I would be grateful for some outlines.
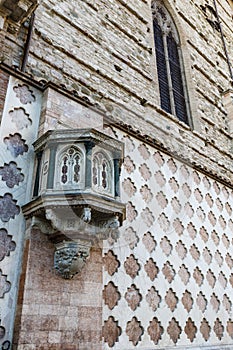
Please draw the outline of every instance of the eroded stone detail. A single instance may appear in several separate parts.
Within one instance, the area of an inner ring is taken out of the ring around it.
[[[201,292],[199,292],[199,293],[196,300],[198,306],[201,311],[204,312],[207,306],[207,301],[203,293]]]
[[[126,334],[128,335],[129,339],[133,344],[135,346],[138,344],[141,339],[141,337],[143,333],[143,328],[141,325],[140,321],[135,317],[133,317],[132,320],[127,323],[126,330]]]
[[[148,292],[146,296],[146,300],[153,311],[156,311],[161,301],[161,297],[156,289],[152,286]]]
[[[6,229],[2,228],[0,230],[0,261],[2,261],[5,257],[10,255],[10,252],[12,252],[15,250],[16,246],[15,242],[13,241],[12,240],[12,236],[8,235],[8,233]]]
[[[150,153],[148,149],[145,144],[141,144],[138,148],[139,151],[143,159],[145,160],[149,159],[150,155]]]
[[[197,328],[191,318],[188,318],[188,319],[185,326],[184,330],[188,338],[192,343],[196,335],[197,329]]]
[[[125,193],[130,197],[132,197],[136,192],[136,188],[130,178],[126,178],[128,179],[125,179],[122,185],[123,188]]]
[[[3,222],[7,222],[11,219],[14,219],[15,215],[18,215],[20,212],[20,210],[19,206],[16,205],[17,201],[12,199],[12,195],[8,193],[7,193],[2,196],[4,197],[0,196],[0,218]]]
[[[16,185],[17,185],[24,180],[24,176],[20,171],[22,170],[19,168],[17,168],[17,164],[15,162],[11,162],[8,164],[5,163],[3,167],[0,167],[0,176],[2,176],[2,181],[5,181],[7,186],[10,188],[12,188]]]
[[[162,191],[161,191],[156,195],[156,199],[161,208],[163,209],[167,206],[168,202],[167,198],[166,197]]]
[[[143,164],[139,167],[139,172],[140,170],[141,175],[145,181],[148,181],[151,177],[152,174],[151,173],[149,169],[145,163]]]
[[[200,257],[200,253],[196,245],[194,243],[190,248],[190,249],[189,251],[191,255],[195,261],[198,261]]]
[[[167,232],[170,226],[170,223],[167,216],[163,213],[159,216],[158,221],[158,222],[162,230],[166,232],[166,230]]]
[[[7,148],[10,152],[12,156],[16,158],[17,156],[22,155],[28,151],[28,147],[26,144],[24,139],[22,139],[21,135],[17,133],[13,134],[15,135],[10,134],[9,137],[5,137],[4,140],[5,145],[6,143]]]
[[[169,283],[171,283],[175,276],[175,271],[169,261],[167,261],[164,265],[162,271],[165,277]]]
[[[104,288],[103,293],[103,298],[105,302],[105,303],[109,308],[111,310],[116,306],[121,297],[117,287],[115,286],[113,282],[109,282]]]
[[[217,313],[219,309],[220,303],[220,302],[216,294],[214,292],[211,296],[210,301],[210,303],[215,311]]]
[[[145,185],[141,187],[140,192],[144,201],[147,203],[151,202],[151,201],[153,197],[153,195],[151,191],[147,185]]]
[[[5,294],[9,292],[11,287],[11,283],[8,281],[7,280],[7,276],[2,274],[2,270],[0,268],[0,298],[3,298]]]
[[[209,284],[213,289],[216,281],[216,279],[213,272],[209,269],[207,272],[206,277],[207,280]]]
[[[183,260],[186,256],[187,254],[187,250],[185,246],[182,242],[181,240],[179,241],[178,241],[175,248],[179,257]]]
[[[194,278],[196,282],[199,287],[202,285],[204,277],[199,268],[200,267],[196,267],[194,270],[193,274],[193,278]]]
[[[143,243],[148,252],[150,253],[154,250],[156,246],[156,242],[154,238],[150,232],[146,232],[143,237],[142,240]]]
[[[118,342],[119,337],[121,334],[121,329],[118,325],[118,321],[115,320],[114,317],[110,316],[107,321],[104,321],[104,324],[102,334],[105,342],[109,344],[108,345],[109,347],[113,347],[116,342]]]
[[[170,255],[173,248],[171,243],[167,237],[163,237],[160,243],[160,246],[166,256],[169,256]]]
[[[184,307],[187,311],[188,312],[190,312],[192,308],[193,304],[193,301],[192,296],[190,292],[186,290],[183,294],[181,301],[182,299],[182,303]]]
[[[222,303],[227,312],[230,313],[231,311],[232,303],[229,297],[225,294],[224,293]]]
[[[140,268],[140,264],[139,264],[137,259],[135,258],[133,254],[131,254],[126,260],[124,263],[124,267],[127,274],[133,279],[136,277]]]
[[[166,303],[168,307],[169,307],[172,312],[174,311],[177,305],[178,301],[178,299],[175,292],[170,288],[167,292],[165,298]]]
[[[174,343],[176,344],[180,336],[182,330],[180,326],[179,327],[179,322],[173,317],[171,321],[170,320],[169,325],[167,329],[167,332]]]
[[[154,221],[154,217],[152,213],[149,208],[145,208],[145,210],[144,208],[141,214],[143,220],[146,224],[148,227],[152,226]]]
[[[209,238],[209,236],[205,228],[203,226],[201,227],[199,232],[200,236],[205,243],[207,243],[207,242]]]
[[[162,333],[163,335],[164,330],[159,321],[155,316],[150,323],[147,329],[149,335],[152,341],[156,344],[158,344],[159,341],[162,337]]]
[[[27,128],[32,125],[32,121],[29,117],[29,113],[28,115],[23,108],[15,108],[15,109],[9,112],[10,118],[11,116],[11,120],[16,126],[17,130],[21,130],[25,128]]]
[[[139,240],[138,235],[137,237],[136,231],[134,231],[132,227],[130,227],[126,229],[123,235],[125,240],[128,244],[130,248],[130,249],[134,249],[136,247]]]
[[[177,193],[179,189],[179,185],[175,178],[173,176],[171,179],[170,177],[169,184],[172,190],[176,193]]]
[[[30,90],[28,86],[25,84],[21,84],[23,85],[18,84],[17,86],[13,87],[14,92],[16,93],[16,97],[19,98],[19,99],[22,104],[26,104],[30,103],[35,102],[36,99],[34,95],[32,90]]]
[[[223,336],[224,331],[224,327],[222,323],[219,319],[218,317],[215,321],[213,329],[218,339],[221,340]]]
[[[120,262],[118,260],[116,255],[111,251],[111,250],[107,252],[103,258],[105,270],[112,276],[118,269],[120,265]]]
[[[182,264],[180,268],[178,273],[182,281],[186,286],[190,278],[190,274],[187,267],[183,264]]]
[[[130,308],[131,308],[134,312],[139,305],[142,299],[142,295],[140,293],[138,288],[133,284],[128,288],[126,293],[125,294],[125,298]]]
[[[127,219],[131,222],[137,217],[137,211],[135,210],[135,206],[130,202],[128,202],[126,206],[126,215]]]
[[[200,331],[202,335],[206,342],[209,339],[210,335],[210,331],[211,329],[207,320],[204,318],[201,323],[200,330]]]
[[[145,270],[148,276],[151,280],[152,281],[156,278],[159,272],[159,269],[156,264],[151,257],[146,263],[144,267]]]
[[[125,157],[124,160],[123,165],[126,171],[130,174],[135,170],[135,166],[132,160],[129,156]]]

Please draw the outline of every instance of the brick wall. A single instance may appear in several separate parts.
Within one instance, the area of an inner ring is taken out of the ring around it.
[[[9,74],[6,73],[0,70],[0,123],[2,118],[2,113],[4,106],[5,99],[7,88],[9,78]]]
[[[87,264],[80,274],[76,276],[71,280],[66,280],[56,274],[53,268],[53,260],[54,246],[50,243],[45,235],[41,234],[39,230],[34,229],[31,233],[30,242],[26,241],[26,248],[24,251],[24,261],[19,293],[18,307],[15,328],[14,349],[22,350],[29,349],[78,350],[84,349],[101,350],[102,311],[101,308],[102,284],[102,261],[100,249],[93,249]]]

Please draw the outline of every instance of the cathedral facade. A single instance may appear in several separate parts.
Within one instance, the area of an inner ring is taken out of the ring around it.
[[[0,242],[0,348],[24,350],[50,349],[57,350],[129,350],[182,349],[233,350],[233,337],[232,295],[233,291],[233,123],[233,0],[107,0],[43,0],[1,0],[0,5]]]

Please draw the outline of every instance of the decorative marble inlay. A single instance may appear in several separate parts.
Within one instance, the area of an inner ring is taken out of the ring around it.
[[[144,180],[147,181],[150,179],[152,174],[151,173],[149,169],[145,163],[143,164],[139,167],[139,171]]]
[[[204,223],[206,215],[205,214],[202,208],[200,207],[198,207],[196,211],[197,215],[202,223],[203,221]]]
[[[17,201],[12,199],[12,195],[8,193],[7,193],[2,196],[4,197],[0,196],[0,218],[3,222],[7,222],[11,219],[14,219],[15,215],[18,215],[20,212],[20,210],[19,206],[16,205]]]
[[[111,277],[115,273],[116,273],[120,265],[120,262],[118,260],[116,255],[110,250],[104,255],[103,260],[105,269]]]
[[[173,222],[173,224],[172,224],[176,232],[179,236],[181,236],[184,230],[184,227],[182,223],[179,218],[176,218]]]
[[[187,227],[187,231],[188,231],[190,237],[194,240],[197,234],[197,231],[194,225],[190,222]]]
[[[164,165],[164,161],[165,162],[163,157],[159,151],[156,151],[153,156],[154,159],[158,166],[161,167]]]
[[[139,239],[136,233],[132,227],[128,227],[125,231],[123,235],[125,240],[128,244],[130,248],[130,249],[134,249],[136,246],[139,240]]]
[[[173,280],[175,276],[175,271],[172,266],[170,262],[168,260],[164,265],[162,271],[165,277],[170,284]]]
[[[135,170],[135,166],[133,161],[132,160],[129,156],[125,157],[124,160],[123,165],[125,169],[128,173],[129,174],[130,174]]]
[[[192,257],[195,261],[198,261],[200,257],[200,253],[196,245],[194,244],[191,246],[189,251]]]
[[[206,194],[205,199],[210,208],[212,208],[214,202],[210,194],[208,194],[210,193]]]
[[[207,272],[206,277],[207,280],[209,284],[213,289],[216,281],[216,279],[213,272],[209,269]]]
[[[232,269],[233,267],[233,260],[228,252],[225,258],[225,260],[229,268]]]
[[[19,98],[19,99],[22,104],[26,104],[35,102],[36,99],[34,93],[33,95],[33,91],[27,86],[29,85],[23,84],[18,84],[18,85],[13,87],[14,92],[16,93],[16,97]]]
[[[221,321],[220,321],[218,317],[215,321],[213,329],[218,339],[221,340],[223,336],[224,330],[224,326],[223,326]]]
[[[143,220],[146,224],[148,227],[152,226],[154,221],[154,217],[152,213],[149,208],[145,208],[145,210],[144,208],[141,215]]]
[[[200,236],[205,243],[207,243],[207,242],[209,238],[208,234],[206,229],[202,226],[203,227],[201,227],[199,232]]]
[[[189,180],[188,179],[190,175],[189,171],[186,165],[181,165],[180,169],[181,173],[185,179],[185,180]]]
[[[133,254],[131,254],[126,260],[124,263],[124,267],[127,274],[133,279],[136,277],[140,268],[140,264],[139,264],[137,259],[135,258]]]
[[[138,148],[139,152],[144,160],[145,160],[149,159],[150,155],[150,153],[147,147],[145,146],[147,145],[141,144]]]
[[[161,191],[156,195],[156,199],[160,207],[163,209],[167,206],[168,202],[168,199],[167,201],[166,197],[162,191]]]
[[[132,138],[127,135],[128,136],[124,136],[123,139],[122,139],[125,145],[126,149],[126,151],[130,153],[134,151],[135,147],[135,145],[132,139]]]
[[[28,151],[28,147],[26,144],[24,139],[22,139],[21,135],[18,133],[13,134],[15,135],[10,134],[9,136],[4,138],[4,143],[6,144],[7,148],[10,152],[12,156],[16,158],[17,156],[22,155]]]
[[[11,283],[8,281],[7,280],[7,276],[2,274],[2,270],[0,268],[0,298],[3,298],[5,293],[8,293],[9,292],[11,287]]]
[[[175,178],[173,176],[171,179],[170,177],[169,184],[172,190],[176,193],[177,193],[179,189],[179,185]]]
[[[169,168],[172,173],[175,174],[177,170],[177,166],[173,159],[171,157],[167,162]]]
[[[200,331],[202,335],[206,342],[209,339],[210,335],[211,327],[209,325],[208,321],[204,318],[201,323],[200,330]]]
[[[188,202],[186,203],[184,208],[185,212],[190,219],[193,217],[194,213],[194,211],[190,203]]]
[[[163,237],[160,243],[160,246],[163,252],[166,256],[169,256],[171,254],[172,248],[173,248],[171,243],[167,237]]]
[[[174,343],[176,344],[180,336],[182,330],[180,326],[179,327],[179,322],[173,317],[171,321],[170,320],[169,325],[167,329],[167,332]]]
[[[140,192],[143,199],[146,203],[150,203],[153,197],[153,195],[151,191],[147,185],[145,185],[141,187]]]
[[[233,321],[230,319],[227,323],[227,331],[230,337],[233,339]]]
[[[165,301],[167,305],[170,309],[173,312],[175,309],[177,305],[178,301],[178,299],[175,292],[170,288],[167,292],[165,297]]]
[[[218,280],[220,284],[221,284],[224,289],[226,288],[227,283],[227,279],[223,272],[222,271],[219,273]]]
[[[144,267],[145,270],[147,274],[151,281],[155,281],[154,280],[157,276],[159,272],[159,269],[156,264],[151,257],[146,263]]]
[[[125,294],[125,298],[128,304],[131,309],[131,310],[135,311],[138,306],[139,306],[140,302],[142,299],[142,295],[140,293],[138,288],[133,284],[128,288],[126,293]]]
[[[146,300],[149,305],[153,311],[156,311],[159,306],[159,305],[161,301],[161,297],[158,292],[153,285],[148,292],[146,296]]]
[[[170,223],[167,216],[163,213],[159,216],[158,221],[158,222],[161,228],[164,232],[168,231],[169,227],[170,227]]]
[[[130,178],[126,178],[128,179],[125,179],[122,185],[123,188],[125,193],[130,197],[132,197],[136,192],[136,188]]]
[[[192,343],[196,335],[197,329],[197,328],[191,318],[188,318],[188,319],[185,326],[184,330],[188,338]]]
[[[117,304],[121,297],[119,292],[117,286],[115,286],[113,282],[109,282],[104,288],[103,293],[103,298],[105,302],[106,306],[107,304],[109,308],[111,311]]]
[[[223,234],[222,236],[222,240],[223,244],[224,245],[226,249],[228,249],[230,245],[230,242],[227,236],[225,235],[227,234]]]
[[[159,321],[155,316],[150,323],[147,329],[149,335],[152,341],[156,344],[158,344],[159,341],[162,337],[163,331],[164,333],[163,327],[162,327],[160,322]]]
[[[161,171],[157,171],[155,174],[155,179],[159,186],[162,187],[165,185],[166,181],[165,177],[164,176]]]
[[[201,181],[199,174],[195,171],[193,171],[193,179],[197,186],[198,185],[199,185]]]
[[[220,241],[219,237],[216,231],[214,229],[211,234],[211,237],[216,246],[218,246]]]
[[[11,162],[8,164],[5,163],[3,167],[0,167],[0,176],[2,176],[2,181],[5,181],[7,186],[10,188],[12,188],[16,185],[17,185],[24,180],[24,176],[20,171],[22,170],[19,168],[17,168],[17,164],[15,162]]]
[[[206,176],[204,176],[203,179],[203,183],[205,187],[206,190],[209,191],[211,187],[210,181],[208,180]]]
[[[211,226],[215,226],[216,225],[216,221],[217,221],[215,216],[213,212],[211,210],[208,214],[208,216],[209,222],[213,225]]]
[[[9,110],[9,115],[11,119],[11,120],[16,126],[17,130],[24,130],[22,129],[27,128],[32,125],[32,121],[29,117],[29,114],[26,113],[24,109],[24,108],[19,107],[21,108],[15,108],[14,110],[10,111]]]
[[[199,292],[199,293],[196,300],[198,306],[201,311],[204,312],[206,309],[207,305],[207,301],[203,293],[201,292]]]
[[[121,329],[118,325],[118,321],[115,320],[114,317],[110,316],[107,321],[104,321],[104,324],[102,334],[103,337],[105,342],[109,344],[108,345],[109,347],[113,347],[118,340],[120,335],[121,335]]]
[[[220,188],[216,181],[214,181],[213,186],[214,189],[217,195],[221,194],[220,193]]]
[[[146,232],[143,236],[142,241],[146,249],[149,253],[153,253],[152,252],[155,248],[156,246],[156,242],[154,238],[150,232]]]
[[[219,251],[218,249],[217,251],[216,251],[214,256],[217,263],[220,267],[222,266],[223,262],[223,258],[220,252]]]
[[[186,257],[187,253],[187,250],[185,246],[182,242],[181,240],[179,241],[178,241],[175,248],[178,255],[182,260]]]
[[[130,202],[128,202],[126,206],[126,215],[127,219],[131,222],[137,217],[137,211],[135,210],[135,206]]]
[[[10,252],[12,252],[15,250],[16,246],[15,242],[13,241],[12,240],[12,236],[8,235],[8,233],[6,229],[2,228],[0,230],[0,261],[2,261],[5,257],[10,255]]]
[[[183,264],[182,264],[180,268],[178,273],[182,281],[186,286],[190,278],[190,274],[187,267]]]
[[[200,267],[196,267],[193,273],[193,276],[196,282],[199,287],[202,285],[204,277],[199,268]]]
[[[201,191],[199,189],[195,189],[194,194],[195,197],[198,203],[201,203],[203,199],[203,197]]]
[[[222,303],[227,312],[230,313],[231,311],[232,303],[229,297],[225,294],[224,293]]]
[[[141,337],[143,333],[143,328],[141,325],[140,321],[135,317],[133,317],[132,320],[127,323],[126,330],[126,334],[128,335],[129,339],[133,344],[135,347],[141,339]]]
[[[184,307],[187,311],[188,312],[190,312],[192,308],[193,304],[193,301],[192,296],[190,292],[186,290],[183,294],[181,301],[182,299],[182,303]]]
[[[211,296],[210,301],[210,303],[217,314],[218,311],[220,306],[220,302],[218,298],[214,292]]]
[[[187,199],[190,197],[192,192],[189,186],[185,183],[182,185],[182,190]]]
[[[171,203],[171,204],[174,211],[177,215],[180,213],[182,207],[179,201],[176,197],[172,198]]]
[[[207,247],[205,248],[204,249],[202,253],[202,255],[205,261],[208,265],[212,262],[212,254],[211,254],[209,249]]]

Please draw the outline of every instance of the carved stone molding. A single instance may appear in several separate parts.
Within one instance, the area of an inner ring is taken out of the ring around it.
[[[56,249],[54,256],[54,266],[56,270],[63,278],[67,279],[71,279],[75,274],[79,273],[86,263],[86,261],[89,256],[91,244],[89,241],[85,246],[80,242],[69,242],[65,241],[55,245]]]

